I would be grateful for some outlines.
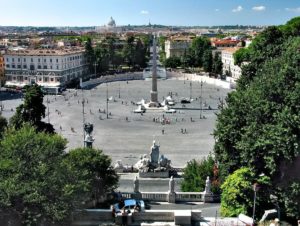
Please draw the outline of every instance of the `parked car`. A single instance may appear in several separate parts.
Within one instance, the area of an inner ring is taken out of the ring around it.
[[[125,211],[130,212],[134,212],[135,210],[140,211],[145,211],[145,204],[143,200],[127,199],[122,202],[122,201],[115,204],[113,206],[115,213],[120,213],[121,211],[121,209],[125,208]]]

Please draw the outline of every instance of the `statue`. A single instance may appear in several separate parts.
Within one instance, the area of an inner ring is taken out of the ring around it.
[[[174,190],[175,184],[175,182],[172,175],[169,182],[169,193],[174,193],[175,192]]]
[[[134,191],[135,193],[139,193],[139,181],[137,175],[134,181]]]
[[[156,144],[154,139],[153,144],[151,148],[150,157],[150,162],[152,166],[154,166],[155,169],[158,165],[159,155],[159,145]]]
[[[84,126],[84,130],[86,133],[85,139],[84,140],[86,147],[91,148],[92,148],[92,143],[93,145],[94,140],[93,136],[91,134],[93,130],[93,124],[89,123],[85,123]]]
[[[141,156],[139,161],[134,165],[134,168],[140,171],[149,167],[150,159],[149,161],[149,157],[148,159],[146,154]]]
[[[170,168],[171,162],[172,161],[167,158],[163,156],[165,155],[162,154],[159,159],[159,164],[161,168],[166,168],[166,169]]]
[[[208,175],[205,183],[205,191],[204,192],[209,194],[210,192],[211,194],[211,182],[209,177]]]

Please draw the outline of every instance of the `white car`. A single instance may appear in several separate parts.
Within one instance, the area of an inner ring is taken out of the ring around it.
[[[176,113],[176,110],[174,109],[167,108],[169,107],[167,106],[164,107],[164,112],[167,113]]]
[[[145,113],[146,109],[143,107],[141,106],[143,105],[139,105],[138,108],[133,111],[135,113]]]

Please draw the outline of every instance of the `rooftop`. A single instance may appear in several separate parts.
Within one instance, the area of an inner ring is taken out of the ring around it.
[[[71,54],[80,53],[84,52],[84,48],[80,48],[76,47],[78,48],[73,48],[55,49],[33,49],[15,50],[10,50],[4,55],[16,55],[16,56],[20,55],[39,56],[51,56],[56,55],[54,56],[61,55],[67,55]]]

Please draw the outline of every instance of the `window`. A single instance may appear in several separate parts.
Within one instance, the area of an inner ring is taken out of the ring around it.
[[[27,80],[29,78],[25,77],[24,76],[24,80]]]
[[[38,65],[38,69],[41,69],[41,65]]]
[[[26,62],[26,58],[25,59],[24,57],[23,62]]]
[[[17,65],[18,68],[21,68],[21,65]]]
[[[46,59],[44,59],[44,63],[46,63]]]
[[[20,58],[18,58],[18,62],[20,62]]]
[[[14,62],[14,58],[12,58],[12,62]]]
[[[50,81],[53,82],[55,80],[52,78],[50,78]]]
[[[6,61],[9,62],[9,58],[6,58]]]
[[[58,63],[58,59],[56,59],[56,63]]]
[[[30,70],[35,70],[35,69],[34,65],[30,65]]]
[[[50,59],[50,63],[52,63],[52,59]]]
[[[59,67],[59,66],[57,65],[56,67],[58,71]]]
[[[51,64],[50,69],[52,69],[52,65]]]
[[[42,78],[40,76],[39,79],[40,83],[42,80]]]
[[[44,65],[43,69],[47,69],[47,65]]]
[[[40,62],[40,59],[38,57],[38,62]]]
[[[5,65],[7,66],[5,67],[10,68],[10,65],[8,64]]]
[[[27,65],[23,65],[23,68],[26,69],[27,67]]]
[[[15,65],[12,65],[12,68],[15,68]]]
[[[47,82],[48,82],[48,77],[44,77],[44,81]]]
[[[31,62],[33,62],[33,58],[31,58]]]

